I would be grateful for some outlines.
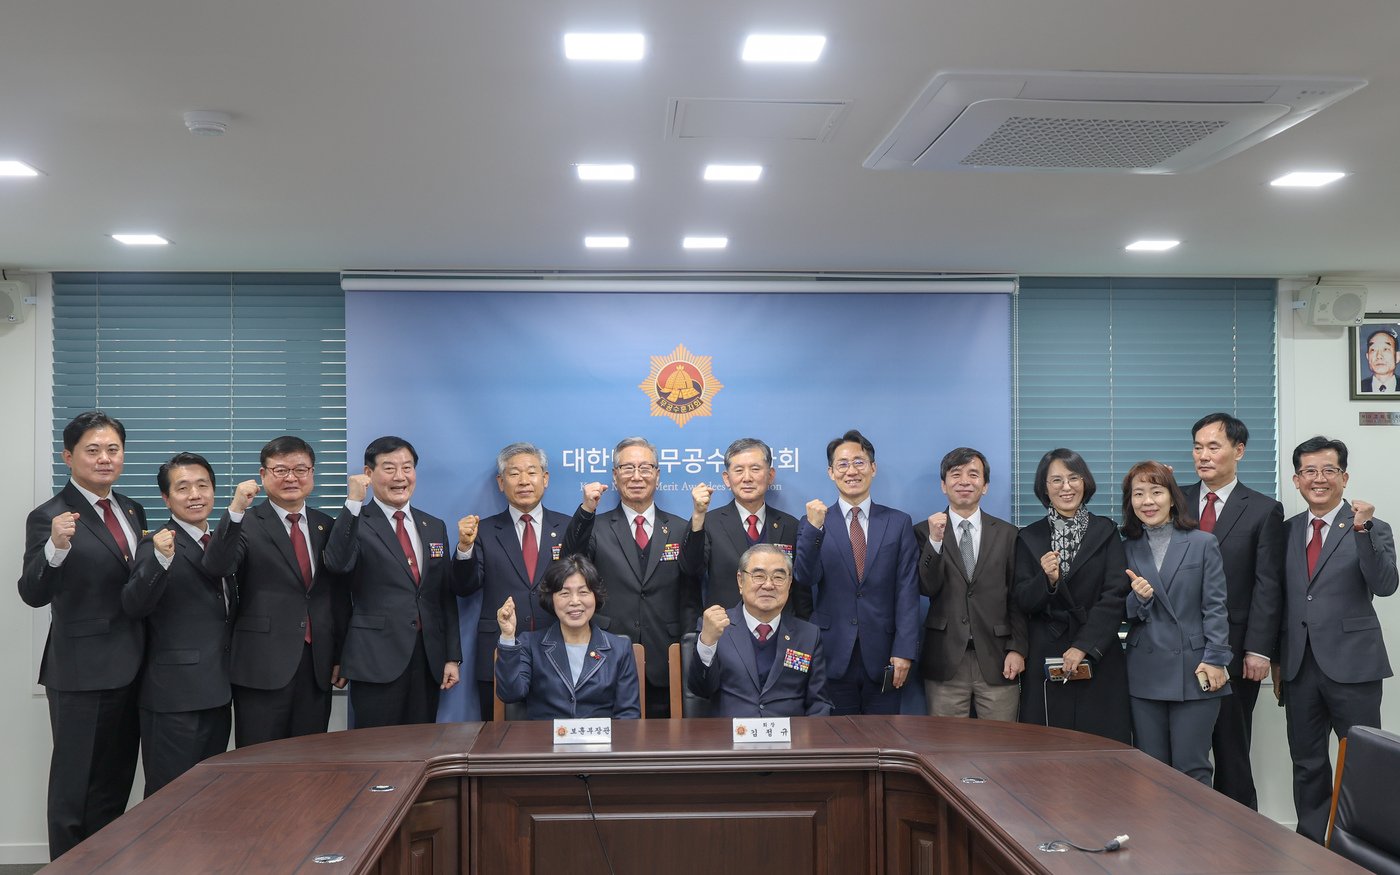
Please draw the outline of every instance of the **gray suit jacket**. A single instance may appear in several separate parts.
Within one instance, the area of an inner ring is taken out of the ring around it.
[[[1351,526],[1355,515],[1349,502],[1344,501],[1324,542],[1313,575],[1309,579],[1306,556],[1310,513],[1305,511],[1286,522],[1285,585],[1286,593],[1282,641],[1284,681],[1292,681],[1299,671],[1305,646],[1310,639],[1315,661],[1330,680],[1345,683],[1366,682],[1390,677],[1392,673],[1385,649],[1380,621],[1371,602],[1374,596],[1389,596],[1397,590],[1396,548],[1391,526],[1375,518],[1371,533],[1356,533]]]
[[[1134,591],[1127,594],[1126,613],[1130,625],[1126,652],[1130,695],[1138,698],[1169,701],[1188,701],[1222,696],[1229,692],[1229,687],[1208,693],[1201,690],[1194,671],[1201,662],[1226,667],[1231,658],[1223,565],[1216,536],[1196,530],[1184,531],[1173,528],[1168,548],[1158,571],[1146,536],[1125,540],[1124,547],[1129,568],[1148,580],[1154,588],[1153,598],[1144,603]]]

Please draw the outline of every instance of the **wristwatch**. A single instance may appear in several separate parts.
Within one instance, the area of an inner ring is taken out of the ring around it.
[[[1369,519],[1365,523],[1360,526],[1354,526],[1354,530],[1357,532],[1364,532],[1368,533],[1372,531],[1374,521]]]

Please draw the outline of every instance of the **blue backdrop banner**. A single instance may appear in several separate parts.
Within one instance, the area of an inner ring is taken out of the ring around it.
[[[582,484],[596,480],[611,484],[611,449],[623,437],[640,434],[658,445],[661,468],[657,505],[680,516],[690,515],[690,490],[700,481],[720,486],[713,507],[729,501],[720,479],[724,448],[737,437],[760,437],[774,449],[777,480],[768,500],[800,518],[809,499],[836,500],[825,459],[826,442],[858,427],[877,448],[873,500],[906,511],[917,521],[947,505],[938,487],[938,461],[947,450],[967,444],[988,455],[992,478],[984,509],[1005,519],[1010,517],[1011,403],[1010,296],[1003,294],[645,294],[350,292],[346,295],[348,456],[350,471],[359,471],[364,445],[377,436],[394,433],[412,442],[421,456],[414,505],[448,520],[449,532],[466,513],[487,516],[506,507],[495,481],[495,453],[508,443],[527,440],[547,451],[551,478],[544,504],[567,515],[577,508]],[[444,698],[440,720],[477,719],[477,704],[468,681]],[[462,601],[463,679],[469,679],[480,596]],[[905,710],[922,710],[922,690],[910,684]],[[617,502],[610,489],[601,510]]]

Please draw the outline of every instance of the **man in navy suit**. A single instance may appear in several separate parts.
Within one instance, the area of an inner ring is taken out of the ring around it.
[[[1268,676],[1271,661],[1278,657],[1278,633],[1282,610],[1283,544],[1283,508],[1279,502],[1247,487],[1237,479],[1237,468],[1246,451],[1249,432],[1244,422],[1222,411],[1205,416],[1192,427],[1194,463],[1200,482],[1183,488],[1187,513],[1196,515],[1201,530],[1215,534],[1223,560],[1226,583],[1231,662],[1228,668],[1233,695],[1222,698],[1213,734],[1214,788],[1244,805],[1257,809],[1257,795],[1251,768],[1252,715],[1262,681]]]
[[[836,714],[875,713],[894,714],[899,712],[901,691],[917,653],[920,626],[918,566],[919,552],[910,515],[870,501],[871,484],[877,472],[873,444],[858,431],[852,430],[827,444],[828,474],[838,488],[838,513],[828,526],[828,505],[820,500],[809,501],[797,537],[795,577],[814,590],[814,609],[811,620],[820,630],[827,659],[828,688]]]
[[[179,453],[159,468],[156,481],[172,519],[137,547],[135,570],[122,592],[123,607],[130,616],[147,620],[147,650],[139,697],[145,796],[150,796],[198,763],[227,749],[231,727],[229,664],[233,590],[222,578],[209,575],[203,568],[203,552],[212,537],[207,521],[214,507],[215,478],[207,459],[196,454]]]
[[[112,489],[124,466],[125,429],[121,422],[98,410],[77,415],[63,430],[63,460],[70,469],[70,480],[60,493],[33,510],[27,518],[23,571],[18,585],[21,599],[32,607],[50,606],[51,626],[40,667],[39,682],[46,687],[53,743],[48,789],[47,816],[51,860],[56,858],[124,813],[134,778],[139,741],[137,679],[144,648],[144,624],[123,613],[120,595],[131,570],[131,557],[147,523],[142,506]]]
[[[728,609],[716,604],[705,610],[687,683],[692,692],[712,700],[715,716],[739,717],[827,716],[832,710],[826,691],[825,661],[817,628],[808,622],[784,613],[792,581],[792,563],[786,552],[776,545],[759,543],[744,551],[736,577],[742,602]]]
[[[766,503],[766,495],[775,478],[771,448],[763,441],[753,438],[741,438],[732,443],[725,452],[723,481],[735,497],[732,502],[712,511],[708,508],[716,488],[703,482],[692,490],[693,509],[690,526],[682,544],[682,561],[691,575],[706,580],[703,604],[734,605],[739,601],[739,590],[736,586],[740,555],[757,542],[776,544],[790,557],[794,554],[798,524],[794,517]],[[810,593],[794,584],[790,603],[798,616],[805,617],[811,613]]]
[[[1328,740],[1330,730],[1344,738],[1353,725],[1380,727],[1382,680],[1392,675],[1373,598],[1397,591],[1397,558],[1392,528],[1374,516],[1375,506],[1360,500],[1349,503],[1342,498],[1347,482],[1348,450],[1343,442],[1318,436],[1303,442],[1293,451],[1294,481],[1309,508],[1286,522],[1285,583],[1281,673],[1288,740],[1293,763],[1294,795],[1300,834],[1322,843],[1329,815],[1332,779]]]
[[[459,544],[470,564],[466,574],[464,596],[483,590],[483,607],[476,629],[475,678],[483,721],[493,716],[494,694],[492,657],[500,634],[493,606],[503,605],[508,597],[516,606],[516,624],[521,631],[541,631],[555,621],[554,614],[545,612],[538,597],[538,587],[549,567],[562,558],[570,517],[543,507],[542,499],[550,481],[546,453],[530,443],[509,444],[497,454],[497,486],[508,502],[507,510],[482,520],[470,515],[463,522]]]
[[[349,681],[355,728],[435,722],[440,692],[457,685],[461,658],[460,630],[455,590],[461,590],[468,562],[461,558],[463,520],[458,528],[456,547],[448,539],[445,521],[409,504],[415,490],[418,455],[408,440],[388,435],[371,441],[364,452],[364,473],[350,476],[345,507],[334,523],[323,554],[328,568],[347,577],[353,607],[344,644],[341,673]]]
[[[260,452],[260,479],[241,481],[203,556],[205,570],[211,577],[235,577],[239,591],[230,660],[230,680],[233,688],[235,744],[240,748],[272,740],[326,732],[330,715],[332,685],[339,685],[339,662],[349,611],[349,596],[342,579],[325,567],[321,557],[333,521],[328,515],[307,505],[315,484],[315,454],[307,441],[286,434],[269,441]],[[252,500],[264,488],[269,500],[253,505]]]

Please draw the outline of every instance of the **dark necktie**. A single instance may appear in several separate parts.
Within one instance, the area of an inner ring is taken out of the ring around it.
[[[130,544],[111,505],[111,500],[107,498],[97,500],[97,504],[102,510],[105,525],[113,537],[116,544],[121,552],[124,561],[130,564]]]
[[[772,631],[771,625],[767,623],[761,623],[756,626],[757,639],[759,643],[765,643]]]
[[[1312,536],[1307,546],[1306,553],[1309,578],[1313,576],[1320,553],[1322,543],[1323,533],[1327,523],[1321,519],[1313,518],[1312,523]]]
[[[539,551],[536,536],[533,528],[531,514],[522,514],[521,519],[524,524],[524,529],[522,537],[522,556],[528,584],[533,584],[536,571]]]
[[[413,547],[404,523],[406,515],[402,510],[394,512],[393,517],[396,523],[396,535],[409,566],[415,585],[420,583],[420,574]]]
[[[644,528],[645,518],[640,514],[634,518],[635,522],[635,537],[639,550],[644,551],[648,548],[649,538]]]
[[[1199,522],[1199,528],[1203,531],[1209,533],[1213,533],[1217,520],[1217,513],[1215,508],[1215,504],[1218,499],[1217,493],[1209,492],[1206,496],[1206,503]]]
[[[205,532],[201,537],[199,542],[202,550],[206,550],[209,543],[213,536],[208,532]]]
[[[747,518],[747,536],[750,543],[755,545],[760,539],[760,533],[757,526],[758,518],[756,514],[750,514]]]
[[[865,533],[859,522],[861,511],[859,507],[854,507],[851,512],[850,531],[850,539],[852,546],[854,562],[856,571],[857,581],[863,580],[865,568],[866,550],[866,540]]]
[[[959,540],[959,547],[965,570],[970,581],[975,567],[974,549],[971,520],[962,520],[959,525],[961,533]]]
[[[290,527],[290,538],[294,555],[306,589],[311,590],[313,583],[313,574],[308,545],[299,525],[302,515],[298,513],[288,513],[286,517]],[[308,612],[306,620],[304,643],[310,644],[312,640],[311,620]]]

